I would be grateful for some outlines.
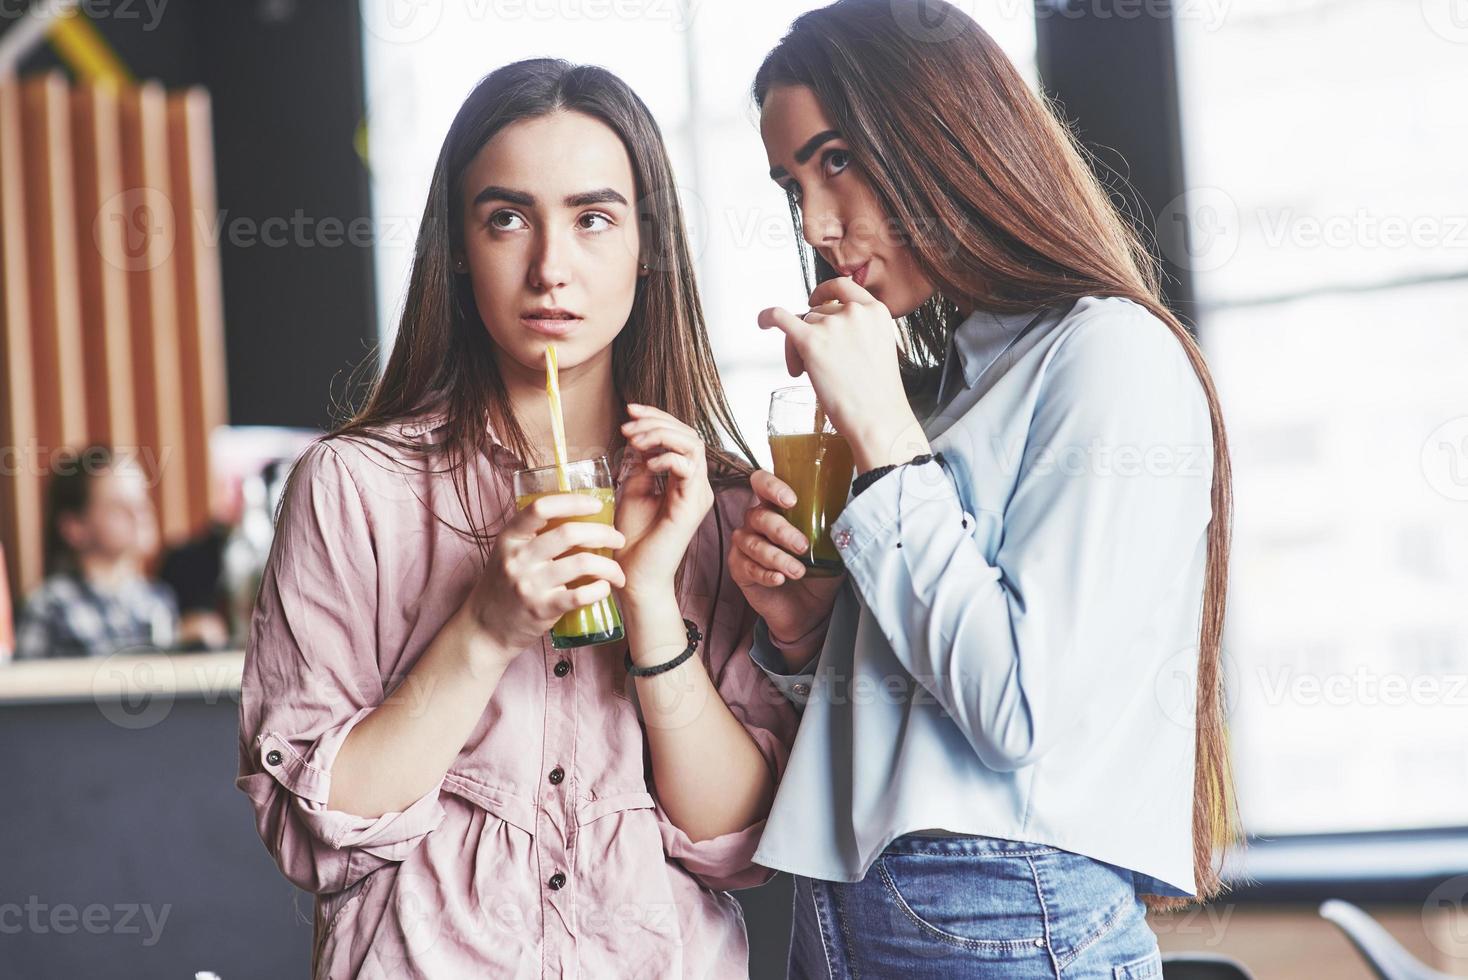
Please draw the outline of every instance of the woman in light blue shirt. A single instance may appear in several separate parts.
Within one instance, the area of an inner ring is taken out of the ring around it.
[[[751,480],[760,499],[734,537],[730,570],[761,617],[751,655],[803,710],[801,728],[755,859],[796,876],[792,977],[1160,977],[1160,958],[1144,909],[1209,899],[1221,889],[1216,858],[1235,833],[1219,665],[1230,508],[1227,447],[1215,392],[1196,342],[1158,297],[1154,266],[1094,179],[1071,138],[985,32],[957,9],[919,0],[845,0],[801,17],[762,65],[754,85],[769,162],[822,278],[803,317],[775,307],[760,314],[760,326],[783,331],[791,375],[807,374],[832,422],[851,444],[858,478],[831,535],[847,571],[841,579],[809,578],[796,558],[806,542],[780,512],[790,488],[762,470]]]

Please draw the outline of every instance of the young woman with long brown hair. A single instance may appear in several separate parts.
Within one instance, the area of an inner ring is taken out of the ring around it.
[[[1229,460],[1218,400],[1197,343],[1160,299],[1152,260],[1098,185],[1074,139],[981,27],[952,7],[919,0],[844,0],[800,17],[762,65],[753,84],[769,164],[820,272],[807,315],[766,309],[759,326],[783,331],[791,374],[807,373],[830,419],[851,445],[858,477],[831,537],[845,564],[845,579],[812,579],[795,559],[806,543],[778,509],[793,502],[788,486],[762,470],[751,477],[759,500],[736,535],[730,570],[761,617],[752,654],[803,709],[802,725],[755,860],[797,876],[791,976],[1062,978],[1160,977],[1159,953],[1144,910],[1214,896],[1220,889],[1218,855],[1235,831],[1220,669],[1230,512]],[[1196,703],[1175,703],[1178,678],[1196,682]]]
[[[494,71],[470,93],[449,129],[430,185],[405,305],[390,357],[361,411],[305,451],[289,478],[250,633],[241,692],[239,786],[252,800],[260,836],[288,879],[316,895],[314,977],[747,977],[747,942],[738,905],[726,892],[770,877],[751,857],[795,728],[795,711],[748,658],[754,615],[725,572],[726,540],[752,499],[746,480],[751,467],[715,372],[666,149],[646,106],[609,71],[542,58]],[[570,459],[609,454],[616,487],[615,527],[578,520],[601,508],[586,495],[553,493],[516,512],[512,471],[553,461],[544,358],[555,342]],[[545,633],[562,614],[617,592],[627,642],[554,650]]]

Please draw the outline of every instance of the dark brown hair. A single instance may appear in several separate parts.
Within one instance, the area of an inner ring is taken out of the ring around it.
[[[490,431],[528,466],[531,456],[528,440],[514,413],[499,371],[498,351],[477,312],[470,277],[454,273],[452,256],[463,240],[462,179],[473,158],[502,128],[517,121],[560,111],[580,112],[610,126],[626,147],[634,175],[641,258],[651,272],[639,278],[628,322],[612,344],[613,381],[621,399],[660,407],[695,428],[705,443],[715,486],[744,480],[756,463],[737,427],[718,376],[704,320],[672,169],[659,129],[647,107],[623,81],[605,69],[553,59],[533,59],[510,64],[484,77],[468,95],[449,128],[434,170],[418,235],[406,298],[391,354],[362,406],[325,436],[355,436],[387,446],[398,460],[421,453],[445,459],[472,534],[486,556],[510,501],[501,501],[501,514],[477,522],[472,516],[466,462],[483,454],[493,459]],[[384,427],[432,411],[446,414],[445,435],[429,447],[392,436]],[[729,438],[742,456],[723,447]]]
[[[1193,838],[1197,897],[1205,901],[1223,890],[1219,859],[1225,847],[1238,841],[1238,820],[1230,767],[1221,661],[1232,503],[1229,453],[1218,397],[1204,358],[1192,334],[1161,299],[1156,261],[1104,192],[1078,140],[1051,104],[1031,91],[1003,51],[977,23],[941,0],[842,0],[799,17],[758,69],[752,92],[759,107],[776,85],[799,85],[811,88],[848,144],[853,159],[936,292],[934,297],[903,320],[902,370],[911,397],[928,390],[957,324],[957,307],[1020,313],[1093,295],[1125,297],[1149,310],[1172,330],[1193,366],[1209,403],[1214,457],[1198,666]],[[1175,907],[1179,900],[1147,895],[1151,907]]]
[[[76,553],[61,531],[61,519],[66,516],[80,517],[91,505],[92,487],[95,478],[112,467],[115,458],[109,445],[93,444],[79,450],[62,450],[56,458],[66,461],[51,477],[47,484],[44,526],[44,574],[49,575],[63,572],[78,573],[80,569]]]

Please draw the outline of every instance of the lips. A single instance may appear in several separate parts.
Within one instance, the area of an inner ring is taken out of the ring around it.
[[[870,258],[868,260],[859,265],[847,265],[839,266],[838,270],[842,275],[851,277],[857,285],[864,287],[870,266]]]
[[[569,311],[557,308],[526,310],[521,316],[521,321],[528,329],[548,337],[563,337],[569,335],[579,326],[583,318]]]

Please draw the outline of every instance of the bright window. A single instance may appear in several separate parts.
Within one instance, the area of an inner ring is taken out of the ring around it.
[[[1237,697],[1232,717],[1244,818],[1249,830],[1263,835],[1463,825],[1468,802],[1468,493],[1468,207],[1462,173],[1468,142],[1460,98],[1468,88],[1468,19],[1452,20],[1450,1],[1235,0],[1220,21],[1202,16],[1203,4],[1183,5],[1177,24],[1193,254],[1181,258],[1196,274],[1201,338],[1215,372],[1233,443],[1237,509],[1226,649]]]

